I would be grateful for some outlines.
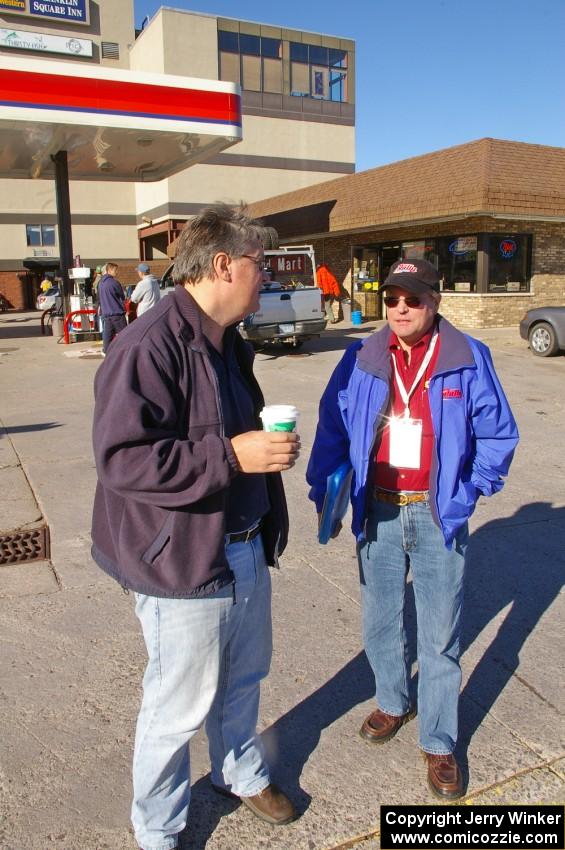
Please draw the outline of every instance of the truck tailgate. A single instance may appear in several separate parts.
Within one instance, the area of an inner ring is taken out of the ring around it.
[[[259,310],[255,313],[252,321],[252,325],[278,324],[316,319],[323,316],[320,291],[318,287],[309,287],[304,289],[290,290],[273,290],[261,292]]]

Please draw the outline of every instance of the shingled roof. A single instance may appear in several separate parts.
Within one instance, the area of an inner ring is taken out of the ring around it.
[[[364,228],[474,214],[492,214],[529,217],[536,216],[551,218],[565,216],[565,148],[485,138],[473,142],[445,149],[343,177],[250,204],[250,214],[265,219],[276,227],[286,218],[286,226],[280,230],[289,231],[290,219],[309,217],[306,230],[311,233],[349,231]],[[300,232],[305,232],[303,220]]]

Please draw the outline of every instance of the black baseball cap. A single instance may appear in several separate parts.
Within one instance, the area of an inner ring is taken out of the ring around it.
[[[428,261],[419,259],[397,260],[391,267],[388,275],[381,288],[396,286],[416,295],[429,293],[431,291],[440,292],[440,278],[437,269]]]

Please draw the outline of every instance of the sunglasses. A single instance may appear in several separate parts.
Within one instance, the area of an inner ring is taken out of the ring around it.
[[[423,305],[421,301],[417,296],[410,296],[403,298],[392,296],[385,296],[383,300],[386,306],[393,308],[397,307],[400,301],[404,301],[405,305],[410,308],[417,308]]]

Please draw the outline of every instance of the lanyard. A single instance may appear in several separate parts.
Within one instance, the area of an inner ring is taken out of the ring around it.
[[[392,359],[396,382],[400,395],[405,406],[404,416],[408,418],[410,414],[409,407],[409,401],[421,379],[424,375],[433,355],[438,335],[437,327],[434,332],[427,351],[411,387],[409,391],[407,392],[400,374],[399,373],[395,354],[392,355]]]

